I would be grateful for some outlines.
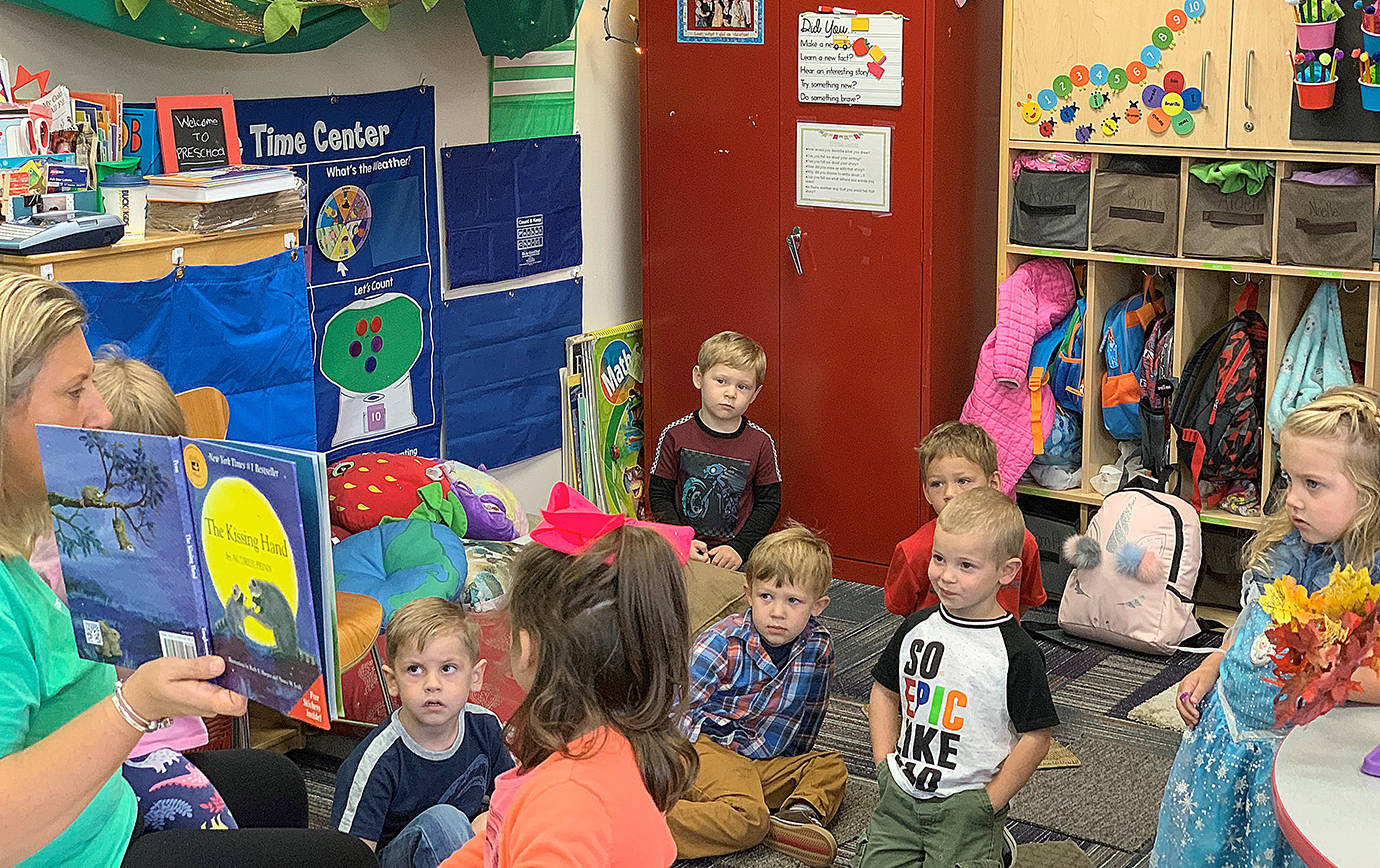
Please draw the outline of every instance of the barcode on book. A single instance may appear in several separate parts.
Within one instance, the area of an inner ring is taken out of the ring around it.
[[[159,630],[159,637],[160,645],[163,656],[187,659],[193,659],[197,656],[194,638],[190,635]]]
[[[83,619],[82,622],[85,641],[89,644],[96,645],[100,645],[102,640],[101,630],[99,623],[88,619]]]

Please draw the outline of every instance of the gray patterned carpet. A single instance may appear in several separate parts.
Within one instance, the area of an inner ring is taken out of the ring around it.
[[[1079,767],[1038,771],[1012,804],[1010,828],[1019,845],[1017,868],[1145,868],[1161,793],[1179,738],[1178,733],[1135,722],[1127,716],[1133,708],[1181,679],[1201,658],[1183,652],[1169,658],[1151,657],[1071,638],[1056,629],[1053,607],[1029,611],[1025,623],[1037,632],[1049,630],[1051,638],[1036,637],[1046,657],[1051,686],[1062,722],[1054,735],[1082,761]],[[870,668],[900,619],[884,611],[880,588],[839,582],[831,590],[831,603],[823,618],[834,635],[836,652],[834,696],[816,747],[840,751],[851,773],[847,795],[832,828],[841,847],[837,865],[850,865],[877,797],[864,704],[871,689]],[[338,735],[313,736],[306,749],[291,754],[306,776],[313,824],[327,824],[336,768],[354,742]],[[789,868],[799,864],[761,848],[730,856],[677,863],[680,868]]]

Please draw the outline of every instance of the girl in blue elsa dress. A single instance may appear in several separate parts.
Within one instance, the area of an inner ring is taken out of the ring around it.
[[[1170,772],[1162,802],[1151,868],[1298,868],[1304,864],[1283,837],[1274,813],[1271,778],[1274,755],[1286,731],[1274,727],[1273,703],[1278,688],[1263,679],[1273,676],[1270,640],[1263,634],[1271,620],[1257,601],[1267,583],[1289,574],[1310,593],[1326,585],[1336,565],[1369,566],[1372,582],[1380,579],[1380,392],[1362,385],[1333,388],[1286,419],[1280,437],[1281,468],[1288,483],[1287,496],[1246,548],[1241,615],[1223,641],[1223,650],[1212,654],[1179,684],[1178,710],[1188,727]],[[1372,670],[1361,666],[1354,677],[1364,688],[1350,699],[1380,703],[1380,684]]]

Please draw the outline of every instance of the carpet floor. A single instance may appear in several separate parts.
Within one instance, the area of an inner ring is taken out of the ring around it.
[[[1030,610],[1025,620],[1045,654],[1052,692],[1062,721],[1054,735],[1060,745],[1012,803],[1009,827],[1018,844],[1017,868],[1146,868],[1161,796],[1180,733],[1133,719],[1130,714],[1177,683],[1202,657],[1182,651],[1168,658],[1139,654],[1071,637],[1058,630],[1053,606]],[[881,589],[839,581],[831,589],[831,604],[822,617],[834,636],[836,657],[833,696],[816,748],[840,751],[849,770],[848,791],[831,829],[840,844],[838,866],[851,864],[878,796],[864,704],[871,689],[870,669],[900,620],[884,610]],[[324,734],[309,739],[307,748],[289,754],[304,771],[313,826],[328,826],[336,767],[357,742],[346,736]],[[679,868],[791,868],[800,864],[760,847],[729,856],[676,863]],[[1217,641],[1206,633],[1186,644],[1199,645]]]

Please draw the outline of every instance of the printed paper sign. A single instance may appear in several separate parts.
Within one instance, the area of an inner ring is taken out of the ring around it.
[[[861,105],[901,106],[902,102],[902,35],[904,18],[894,14],[863,16],[832,14],[802,13],[799,17],[798,40],[798,98],[801,103],[831,103]]]
[[[891,127],[875,126],[833,125],[797,122],[796,205],[882,212],[890,211],[891,176]]]

